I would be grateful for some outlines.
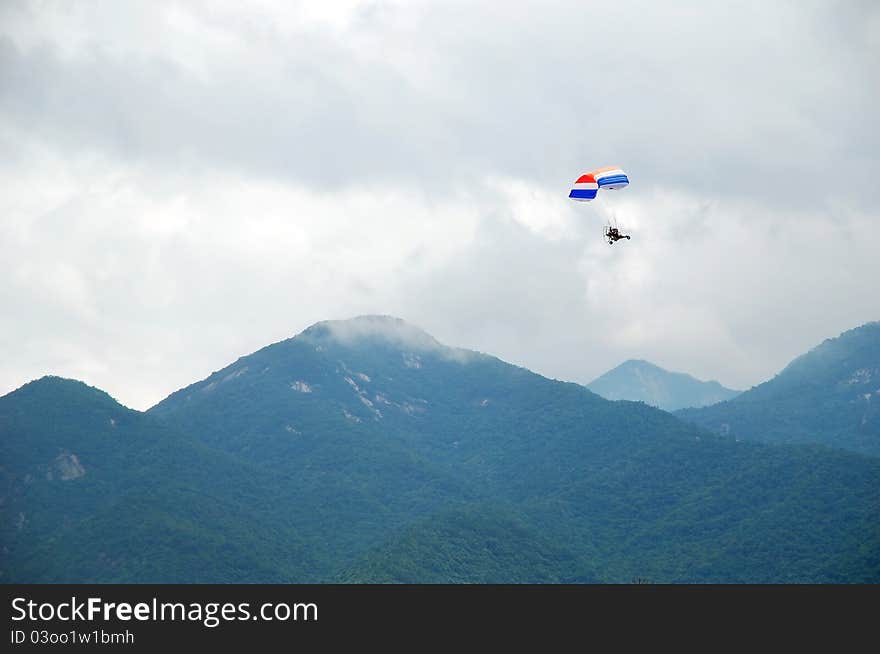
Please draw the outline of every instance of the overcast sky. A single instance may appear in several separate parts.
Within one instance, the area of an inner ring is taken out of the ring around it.
[[[880,218],[878,206],[880,3],[872,2],[426,2],[115,2],[3,2],[0,12],[0,395],[46,373],[76,378],[106,390],[125,405],[143,410],[172,392],[271,342],[294,335],[316,321],[373,313],[399,315],[447,344],[485,351],[548,376],[584,383],[630,357],[745,389],[776,374],[790,359],[831,336],[880,316]],[[631,186],[590,205],[568,201],[569,186],[582,172],[613,163],[630,174]],[[612,210],[634,238],[609,247],[602,239],[602,224]]]

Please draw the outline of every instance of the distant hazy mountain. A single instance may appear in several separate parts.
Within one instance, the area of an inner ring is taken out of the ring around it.
[[[628,360],[594,380],[586,386],[594,392],[609,400],[622,400],[641,401],[668,411],[689,407],[702,407],[733,398],[741,392],[726,388],[716,381],[701,381],[687,374],[671,372],[644,360]]]
[[[0,506],[3,537],[2,581],[273,581],[626,582],[635,577],[672,582],[880,581],[880,460],[828,449],[765,445],[716,436],[642,403],[608,402],[579,385],[550,380],[487,355],[446,347],[416,328],[390,317],[366,317],[316,325],[293,338],[268,346],[175,393],[145,414],[123,408],[104,393],[75,382],[47,378],[0,398],[0,442],[5,490]]]
[[[727,402],[701,409],[689,409],[677,412],[680,417],[722,434],[776,443],[817,443],[876,456],[880,455],[880,322],[872,322],[828,340],[793,361],[772,379]]]

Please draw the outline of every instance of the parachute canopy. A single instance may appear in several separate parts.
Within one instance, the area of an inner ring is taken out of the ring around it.
[[[569,197],[577,201],[591,201],[596,197],[599,187],[597,182],[592,174],[584,174],[578,178],[570,192]]]
[[[599,189],[615,190],[627,186],[629,182],[628,177],[621,168],[614,166],[600,168],[580,176],[572,187],[569,197],[577,201],[590,201],[596,198]]]
[[[592,171],[590,174],[593,175],[600,188],[605,189],[605,188],[614,190],[622,188],[628,185],[629,181],[625,172],[620,167],[609,166]]]

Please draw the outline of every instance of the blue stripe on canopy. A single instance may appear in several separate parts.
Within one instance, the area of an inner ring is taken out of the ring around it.
[[[596,189],[572,189],[570,193],[569,197],[573,199],[593,199],[596,197],[598,190]]]
[[[625,175],[612,175],[614,176],[602,177],[598,178],[597,182],[600,187],[621,183],[628,184],[628,177]]]

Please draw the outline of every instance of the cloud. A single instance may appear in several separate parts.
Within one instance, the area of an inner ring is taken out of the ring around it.
[[[342,320],[321,321],[298,336],[319,344],[324,339],[329,337],[341,344],[349,346],[377,340],[392,344],[411,352],[404,352],[404,359],[408,360],[413,352],[430,353],[445,359],[464,364],[475,360],[478,356],[473,350],[445,346],[428,333],[414,325],[394,316],[364,315]],[[416,360],[410,360],[410,366]]]
[[[372,2],[314,3],[10,3],[0,6],[0,184],[0,258],[5,263],[0,299],[16,318],[0,325],[0,393],[48,372],[85,379],[139,409],[240,356],[325,319],[377,313],[405,317],[447,344],[478,349],[557,377],[586,382],[626,358],[643,358],[738,388],[758,383],[808,347],[880,314],[870,281],[880,276],[880,231],[873,188],[878,171],[874,64],[880,57],[880,12],[873,2],[742,3],[616,4]],[[624,165],[634,183],[602,203],[577,205],[566,200],[568,185],[582,170],[607,163]],[[601,239],[601,225],[613,210],[635,239],[609,248]]]
[[[8,72],[6,114],[17,128],[74,149],[101,148],[120,156],[170,165],[190,156],[203,165],[324,185],[391,177],[427,189],[496,173],[554,184],[587,164],[623,159],[636,179],[719,194],[763,193],[764,197],[815,205],[815,171],[844,164],[851,180],[865,181],[877,138],[872,128],[875,102],[869,61],[879,48],[871,34],[855,37],[855,24],[876,25],[877,11],[869,5],[746,3],[733,13],[725,3],[646,7],[641,3],[595,4],[573,12],[563,3],[522,3],[501,7],[492,3],[347,4],[330,12],[316,12],[318,5],[262,4],[247,13],[232,5],[216,11],[199,4],[133,3],[122,9],[112,3],[35,11],[4,39],[2,66]],[[855,146],[846,164],[840,158],[841,137]],[[838,28],[830,32],[823,28],[829,18]]]

